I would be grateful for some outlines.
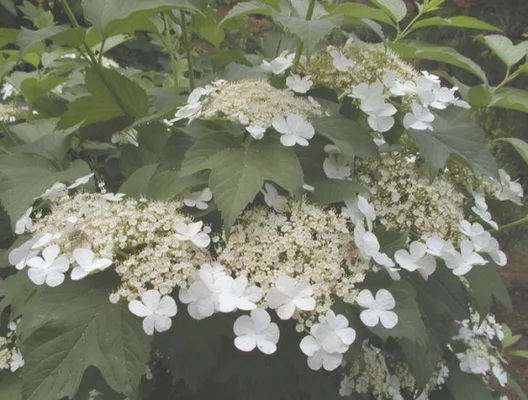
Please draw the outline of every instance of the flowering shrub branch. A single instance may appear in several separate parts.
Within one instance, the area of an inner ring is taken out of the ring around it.
[[[0,287],[0,307],[7,323],[0,326],[0,391],[13,390],[25,400],[123,395],[130,399],[153,399],[161,393],[189,399],[209,397],[319,399],[366,397],[381,399],[465,398],[468,389],[485,399],[502,398],[511,382],[500,354],[512,340],[489,312],[493,297],[508,307],[512,304],[497,271],[508,262],[494,232],[525,223],[527,218],[500,226],[490,202],[522,205],[523,187],[495,163],[484,131],[468,118],[468,108],[496,106],[528,112],[528,108],[505,85],[527,68],[512,69],[526,56],[503,51],[507,38],[489,34],[481,40],[507,65],[506,79],[496,87],[489,86],[480,67],[454,50],[403,40],[419,28],[450,25],[496,32],[495,26],[466,17],[423,17],[439,8],[442,1],[426,0],[406,25],[407,9],[402,0],[372,0],[373,7],[353,3],[327,7],[314,0],[279,5],[268,1],[239,3],[224,16],[194,2],[153,0],[149,2],[82,1],[83,15],[91,29],[79,25],[67,2],[61,2],[74,28],[50,24],[16,32],[17,58],[33,64],[34,72],[16,71],[16,64],[6,64],[0,117],[6,139],[0,159],[0,241],[6,254]],[[164,69],[145,71],[120,65],[103,54],[140,30],[151,47],[169,50],[171,78]],[[421,58],[446,62],[472,72],[487,83],[478,87],[455,86],[409,61]],[[393,34],[393,42],[370,43],[340,29],[346,16],[355,20],[375,19],[366,24],[383,36]],[[238,28],[241,19],[253,14],[266,16],[271,32],[247,36]],[[213,55],[198,55],[203,40],[217,49]],[[524,158],[527,143],[510,141]],[[273,35],[282,35],[277,45],[267,46]],[[477,93],[485,92],[492,98],[486,105]],[[90,378],[90,366],[99,370],[97,378]],[[296,46],[292,49],[284,35],[291,35]],[[179,80],[187,62],[188,79]]]

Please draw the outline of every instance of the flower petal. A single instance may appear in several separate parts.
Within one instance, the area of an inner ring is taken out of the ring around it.
[[[153,314],[153,311],[141,302],[137,300],[133,300],[129,302],[128,307],[130,311],[130,312],[139,317],[146,317]]]

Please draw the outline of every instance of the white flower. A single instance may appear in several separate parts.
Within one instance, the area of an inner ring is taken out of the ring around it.
[[[2,100],[5,100],[13,95],[16,91],[16,89],[10,83],[6,82],[3,85],[2,89],[0,90],[0,94],[2,94]]]
[[[299,281],[287,276],[279,276],[275,282],[275,287],[271,288],[267,295],[267,300],[269,307],[276,310],[279,317],[284,320],[290,319],[297,309],[304,311],[311,311],[315,309],[316,303],[313,297],[313,289],[307,282]]]
[[[364,259],[368,259],[379,253],[380,247],[377,237],[371,232],[367,232],[363,224],[361,223],[355,225],[354,232],[354,241],[356,246],[360,252],[360,256]]]
[[[364,214],[359,210],[359,206],[358,204],[359,200],[359,196],[354,198],[350,198],[344,201],[345,207],[341,207],[341,212],[344,216],[349,218],[353,221],[355,225],[362,222],[364,218]]]
[[[489,255],[497,265],[501,266],[505,266],[507,263],[507,257],[505,253],[499,249],[499,243],[496,238],[492,238],[491,235],[486,247],[482,250],[489,254]]]
[[[193,104],[188,104],[177,111],[174,119],[169,122],[173,122],[171,123],[178,121],[182,119],[188,119],[189,124],[193,120],[197,118],[201,115],[202,107],[202,103],[195,103]]]
[[[437,76],[433,74],[431,74],[427,71],[421,71],[422,75],[427,79],[432,82],[435,83],[439,84],[440,82],[440,78]]]
[[[473,206],[471,209],[475,214],[479,216],[482,220],[495,229],[498,229],[498,224],[494,221],[492,219],[491,213],[484,209],[477,206]]]
[[[357,303],[362,307],[368,309],[361,312],[360,318],[365,325],[371,327],[375,327],[381,320],[381,323],[385,328],[390,329],[394,327],[398,322],[398,317],[396,313],[390,310],[394,309],[395,305],[396,305],[395,300],[391,293],[385,289],[378,290],[374,298],[370,290],[364,289],[358,294]]]
[[[78,266],[74,268],[71,273],[71,280],[78,280],[82,279],[92,273],[96,271],[101,271],[107,268],[112,264],[112,260],[104,258],[100,259],[99,258],[95,258],[95,254],[89,249],[83,248],[76,248],[73,252],[73,257],[76,262]]]
[[[265,310],[258,308],[251,311],[250,316],[244,315],[239,317],[235,322],[233,328],[236,337],[234,341],[235,346],[240,350],[246,352],[252,351],[256,346],[263,354],[271,354],[276,351],[280,333],[277,324],[271,322],[271,317]]]
[[[72,189],[77,187],[83,185],[87,184],[89,182],[90,178],[94,176],[94,172],[90,174],[76,179],[74,183],[67,187],[67,189]]]
[[[346,160],[344,156],[340,154],[331,154],[324,160],[323,165],[323,169],[327,177],[333,179],[345,179],[351,176],[351,169],[348,165]]]
[[[13,372],[17,371],[20,368],[24,366],[25,362],[20,351],[16,351],[11,357],[10,364],[10,371]]]
[[[499,169],[500,181],[501,187],[496,193],[496,198],[502,201],[509,200],[518,205],[522,205],[521,201],[524,194],[522,185],[515,181],[511,181],[511,177],[507,172],[502,169]]]
[[[341,315],[337,315],[331,310],[329,310],[324,317],[320,317],[321,323],[314,324],[311,329],[311,333],[318,341],[323,349],[328,353],[342,353],[346,352],[351,344],[355,341],[356,335],[355,330],[349,327],[349,322],[345,316]]]
[[[220,294],[231,289],[233,284],[233,278],[227,276],[224,269],[220,264],[215,263],[213,264],[203,264],[200,269],[197,280],[187,289],[181,289],[179,293],[179,300],[188,305],[187,311],[191,317],[197,320],[203,319],[213,315],[215,311],[219,311],[219,304],[218,299]]]
[[[314,127],[301,116],[296,114],[289,114],[286,119],[282,117],[278,117],[274,119],[272,125],[275,130],[282,135],[280,139],[281,143],[285,146],[290,147],[296,144],[303,146],[308,146],[308,139],[312,139],[315,133]]]
[[[340,384],[339,394],[342,398],[343,397],[351,396],[354,390],[355,384],[355,383],[351,377],[347,376],[343,376],[343,378]]]
[[[281,212],[285,211],[287,204],[287,198],[279,194],[276,188],[272,185],[268,183],[264,183],[264,188],[259,191],[263,194],[265,203],[270,207],[271,207],[277,212]]]
[[[280,55],[271,61],[272,62],[263,61],[261,67],[266,72],[270,72],[276,75],[282,74],[285,71],[292,66],[293,61],[295,54],[287,54],[287,50]]]
[[[200,210],[206,210],[208,207],[207,201],[208,202],[212,200],[212,191],[208,188],[204,188],[202,191],[192,192],[189,196],[184,198],[183,203],[188,207],[195,207]]]
[[[436,237],[431,237],[426,240],[427,249],[427,253],[436,257],[440,257],[442,258],[445,252],[454,253],[454,247],[451,242],[447,242],[440,238]]]
[[[487,263],[487,261],[474,251],[474,246],[472,242],[468,240],[463,240],[460,247],[460,253],[456,250],[453,254],[444,252],[443,257],[445,261],[448,268],[453,270],[453,274],[460,276],[460,275],[464,275],[472,269],[474,265],[483,265]]]
[[[387,71],[383,78],[383,83],[390,91],[394,96],[404,96],[410,94],[417,94],[417,89],[415,83],[411,81],[407,81],[403,83],[397,80],[396,74],[392,71]]]
[[[394,119],[392,115],[396,114],[397,110],[392,104],[385,102],[385,98],[381,95],[375,95],[361,101],[360,108],[363,112],[369,115],[367,120],[370,127],[377,132],[385,132],[391,129],[394,124]]]
[[[190,105],[194,105],[199,104],[201,99],[203,96],[207,96],[216,90],[213,86],[208,85],[204,88],[202,87],[198,87],[193,90],[189,95],[187,99],[187,103]]]
[[[333,65],[338,71],[345,72],[356,63],[348,58],[339,51],[335,49],[331,49],[329,52],[332,58],[332,61]]]
[[[49,200],[51,201],[62,195],[66,192],[67,188],[67,186],[60,182],[56,182],[58,183],[55,183],[40,196],[36,197],[35,199]]]
[[[113,194],[115,193],[104,193],[106,194],[102,194],[101,197],[102,198],[107,201],[114,202],[118,202],[122,200],[125,196],[125,194],[121,193]]]
[[[404,117],[403,124],[406,129],[425,130],[434,130],[431,123],[434,119],[434,115],[430,112],[428,108],[424,107],[414,101],[411,107],[412,107],[412,113],[407,113]]]
[[[367,222],[367,226],[370,232],[373,228],[373,222],[375,221],[376,217],[376,213],[373,205],[369,203],[367,199],[364,197],[360,195],[357,196],[358,202],[358,208],[365,218]]]
[[[475,191],[470,187],[468,187],[469,192],[471,193],[474,199],[476,207],[482,210],[487,210],[488,208],[485,197],[484,193],[480,191]]]
[[[466,220],[462,220],[459,225],[460,231],[470,238],[478,237],[478,236],[482,235],[485,231],[481,224],[480,224],[476,222],[472,224],[468,221]]]
[[[327,371],[332,371],[338,368],[341,364],[343,360],[343,356],[342,353],[328,353],[323,348],[317,337],[311,335],[303,338],[300,344],[301,351],[308,356],[307,362],[309,367],[313,370],[319,370],[322,366]]]
[[[188,225],[182,222],[179,222],[174,225],[175,235],[178,240],[185,241],[190,241],[196,246],[200,248],[204,248],[208,246],[211,240],[208,234],[202,231],[203,224],[202,220],[197,222],[188,224]]]
[[[139,317],[144,317],[142,324],[145,332],[149,335],[153,335],[154,331],[161,332],[169,330],[172,324],[171,317],[174,317],[177,313],[177,305],[173,298],[169,296],[163,296],[156,290],[148,290],[142,294],[141,301],[135,300],[130,301],[128,305],[129,310],[135,315]]]
[[[8,256],[8,260],[10,264],[14,266],[19,270],[23,269],[26,265],[28,259],[38,255],[41,251],[39,249],[50,243],[56,237],[51,234],[39,234],[34,237],[11,251]]]
[[[28,275],[31,281],[37,285],[41,285],[45,283],[52,288],[58,286],[64,281],[65,277],[64,273],[68,270],[70,264],[68,260],[65,256],[59,256],[60,252],[60,248],[55,244],[44,249],[42,253],[42,257],[35,257],[31,258],[27,261],[27,265],[31,268],[28,269]]]
[[[483,374],[489,371],[489,366],[488,361],[483,358],[471,353],[465,353],[462,355],[456,355],[459,359],[460,363],[460,368],[463,372],[477,374]]]
[[[370,98],[374,96],[378,96],[383,94],[383,84],[377,80],[375,83],[369,84],[365,83],[361,83],[353,88],[352,93],[347,96],[361,100],[365,100]]]
[[[297,74],[293,74],[286,79],[286,84],[288,88],[297,93],[305,94],[310,90],[313,85],[313,81],[312,81],[310,76],[306,76],[302,77]]]
[[[315,190],[316,189],[312,186],[307,184],[303,184],[302,187],[304,191],[305,189],[305,191],[313,193]]]
[[[495,365],[492,367],[492,371],[493,375],[497,378],[499,384],[503,387],[506,385],[507,381],[507,374],[505,370],[499,366]]]
[[[262,139],[266,130],[266,128],[260,126],[254,125],[250,125],[246,127],[247,132],[255,139],[258,140]]]
[[[260,301],[262,297],[262,290],[254,285],[248,285],[248,279],[244,275],[233,280],[231,286],[226,290],[221,292],[218,296],[218,310],[225,313],[231,312],[238,309],[247,311],[256,309],[257,307],[256,303]]]
[[[403,249],[396,251],[394,257],[397,263],[403,268],[412,272],[417,270],[425,280],[436,270],[436,261],[433,256],[427,254],[427,247],[425,244],[415,241],[410,244],[409,251]]]
[[[33,207],[29,207],[28,209],[23,216],[18,219],[15,225],[15,231],[14,229],[15,234],[19,235],[23,234],[26,230],[30,231],[33,225],[33,224],[32,220],[30,216],[33,210]]]

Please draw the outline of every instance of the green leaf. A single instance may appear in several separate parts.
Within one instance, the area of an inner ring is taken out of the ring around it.
[[[364,127],[352,120],[343,117],[338,114],[327,117],[316,118],[311,121],[316,131],[316,133],[332,141],[345,156],[349,160],[353,160],[356,156],[362,158],[379,158],[378,148],[372,137]]]
[[[407,12],[407,7],[404,1],[400,0],[369,0],[376,6],[387,13],[395,22],[399,22],[406,16]]]
[[[12,226],[25,212],[30,205],[35,201],[34,198],[43,194],[53,183],[62,181],[71,183],[76,179],[83,176],[88,175],[91,171],[87,163],[81,160],[76,160],[65,170],[59,170],[55,164],[43,157],[37,155],[25,154],[14,154],[3,157],[0,157],[0,201],[4,206],[10,217]]]
[[[499,89],[493,93],[493,97],[491,101],[488,105],[490,107],[498,107],[510,109],[523,112],[528,114],[528,91],[520,89],[512,88],[508,87],[504,87]]]
[[[1,28],[0,29],[0,49],[4,47],[5,45],[18,42],[17,41],[18,35],[19,35],[19,31],[15,29]]]
[[[265,15],[269,16],[273,13],[274,9],[270,6],[266,4],[262,3],[258,1],[253,1],[249,2],[245,2],[239,3],[234,6],[230,10],[226,15],[221,21],[218,26],[220,27],[226,22],[232,19],[247,15],[257,14],[260,15]]]
[[[454,115],[444,114],[445,118],[436,114],[433,124],[433,131],[421,131],[410,129],[408,133],[418,146],[421,154],[433,169],[436,171],[444,167],[451,154],[455,154],[461,157],[468,162],[476,173],[480,174],[484,174],[498,179],[498,167],[494,158],[489,149],[489,144],[484,132],[480,127],[471,121],[462,113],[459,115]]]
[[[422,59],[436,61],[456,66],[470,72],[487,84],[487,78],[481,67],[470,59],[462,55],[452,48],[445,46],[440,46],[428,43],[407,40],[396,43],[389,43],[388,46],[404,59]]]
[[[159,163],[165,158],[179,158],[180,163],[183,158],[184,151],[188,150],[190,145],[186,146],[183,151],[175,154],[168,154],[167,150],[174,150],[174,142],[178,141],[183,141],[184,139],[182,134],[171,136],[164,124],[150,124],[138,128],[138,147],[128,144],[121,147],[120,167],[123,174],[128,177],[135,171],[141,167],[152,164]],[[172,147],[169,146],[169,140],[174,138],[176,140],[171,140]],[[172,161],[171,165],[175,165]]]
[[[488,314],[492,301],[492,296],[498,300],[506,307],[510,310],[512,310],[512,303],[508,292],[498,272],[498,266],[490,261],[488,264],[481,266],[476,266],[468,273],[465,276],[470,285],[470,293],[477,305],[477,310],[482,318]]]
[[[17,375],[9,373],[4,373],[0,381],[0,398],[4,399],[15,400],[22,400],[22,380]]]
[[[396,326],[391,329],[386,329],[380,324],[368,329],[373,333],[385,341],[390,337],[397,338],[406,338],[426,347],[428,342],[428,334],[415,299],[416,293],[413,287],[407,281],[395,281],[388,285],[383,286],[392,294],[397,304],[393,310],[398,316],[398,322]]]
[[[519,400],[527,400],[528,398],[521,387],[519,385],[515,380],[510,374],[508,374],[507,381],[507,385],[517,396]]]
[[[515,45],[514,45],[508,37],[500,35],[492,35],[482,36],[478,36],[488,48],[504,62],[507,67],[511,67],[519,62],[526,56],[528,49],[528,41],[524,41]]]
[[[238,216],[249,203],[254,199],[266,180],[276,183],[291,193],[298,193],[303,183],[303,175],[300,163],[292,149],[284,147],[274,138],[267,138],[263,140],[250,142],[249,144],[241,144],[232,136],[228,134],[217,133],[200,138],[190,149],[187,153],[181,171],[182,176],[190,175],[205,169],[211,169],[209,185],[213,193],[215,202],[222,214],[227,233]]]
[[[397,250],[404,249],[406,245],[408,238],[408,230],[401,231],[387,230],[382,226],[380,226],[375,228],[374,232],[379,241],[380,247],[380,251],[388,256],[392,258]]]
[[[56,288],[46,288],[34,296],[19,328],[22,344],[21,349],[25,356],[25,365],[22,372],[23,384],[23,395],[25,400],[55,400],[66,396],[73,397],[77,391],[84,373],[88,367],[93,366],[99,369],[109,386],[116,391],[127,395],[132,399],[138,399],[137,391],[142,374],[149,359],[150,343],[139,322],[127,309],[125,305],[113,305],[109,303],[108,296],[112,288],[110,284],[87,277],[83,281],[72,283],[65,283]]]
[[[481,377],[479,376],[464,373],[459,369],[458,365],[450,365],[449,369],[450,373],[446,384],[453,396],[454,400],[493,400],[494,398]]]
[[[10,126],[11,131],[21,140],[26,143],[33,142],[46,136],[54,133],[59,118],[41,118]]]
[[[330,18],[316,19],[307,21],[301,18],[286,16],[276,12],[274,12],[272,16],[273,20],[280,25],[286,30],[292,33],[304,43],[305,49],[306,52],[311,53],[314,49],[317,43],[324,39],[328,35],[331,33],[334,28],[338,28],[343,23],[343,18],[339,16],[334,16]]]
[[[500,141],[506,142],[510,144],[514,147],[528,165],[528,143],[520,139],[511,137],[507,137],[509,138],[499,138],[495,140]]]
[[[420,20],[413,24],[410,31],[417,29],[435,26],[448,27],[465,28],[481,30],[488,30],[493,31],[502,32],[502,30],[492,25],[473,17],[463,16],[453,16],[455,17],[448,18],[434,17]]]
[[[92,95],[80,97],[68,105],[68,109],[62,116],[58,124],[58,129],[64,129],[78,124],[82,122],[82,127],[124,116],[131,120],[141,117],[147,114],[149,106],[149,100],[145,91],[137,84],[114,70],[106,69],[90,69],[86,72],[85,81],[86,88]]]
[[[86,28],[80,26],[78,27],[72,28],[65,31],[57,34],[53,36],[53,41],[58,44],[74,48],[78,48],[85,44],[85,40],[87,32]]]
[[[384,11],[374,8],[365,5],[360,3],[345,3],[339,5],[335,8],[326,16],[323,18],[338,15],[343,15],[349,17],[361,19],[365,18],[374,20],[382,22],[394,27],[396,26],[392,19]]]
[[[213,371],[218,364],[220,352],[222,350],[223,338],[232,336],[232,317],[224,314],[217,314],[202,321],[198,321],[191,318],[186,311],[181,310],[175,318],[173,326],[162,339],[157,341],[156,345],[160,348],[165,362],[175,379],[183,379],[186,385],[195,392],[212,377]]]
[[[511,350],[507,353],[511,356],[519,357],[523,358],[528,359],[528,350]]]
[[[14,320],[23,314],[27,303],[33,294],[37,291],[37,287],[28,279],[26,271],[21,271],[9,276],[4,279],[0,279],[0,297],[2,298],[0,302],[0,312],[3,312],[9,306],[11,307],[10,314],[10,319]],[[22,240],[15,242],[17,247],[30,238],[26,237]]]
[[[20,48],[19,55],[19,60],[23,58],[26,53],[37,45],[41,45],[44,41],[48,39],[52,39],[54,35],[68,30],[67,26],[62,25],[60,26],[52,26],[37,30],[38,31],[29,30],[21,26],[21,31],[18,37],[18,44]]]
[[[139,197],[148,193],[148,187],[151,180],[159,165],[160,164],[152,164],[141,167],[134,172],[121,186],[119,190],[120,193],[124,193],[128,196],[133,197]]]
[[[47,74],[39,79],[32,78],[26,79],[21,83],[20,90],[25,97],[31,102],[34,102],[38,99],[43,96],[66,80],[67,78],[56,75],[51,74]]]
[[[368,188],[354,181],[334,179],[324,179],[326,180],[317,181],[312,184],[315,188],[314,192],[310,195],[310,200],[315,203],[325,205],[342,202],[343,201],[355,197],[358,192],[368,192]]]
[[[188,1],[184,0],[151,0],[147,1],[141,0],[83,0],[82,5],[84,16],[90,22],[103,38],[113,36],[119,33],[123,33],[132,31],[140,26],[152,16],[158,13],[173,9],[182,9],[198,13],[201,12]]]

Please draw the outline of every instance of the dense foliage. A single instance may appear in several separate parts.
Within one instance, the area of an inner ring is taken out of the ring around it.
[[[474,122],[472,111],[481,107],[500,107],[528,114],[528,92],[507,85],[528,70],[528,41],[514,44],[495,27],[472,17],[437,17],[443,0],[423,0],[411,16],[403,0],[371,0],[371,4],[324,4],[314,0],[266,0],[238,3],[224,13],[212,0],[84,0],[78,14],[63,0],[60,4],[71,25],[56,24],[52,11],[25,2],[21,10],[35,29],[0,29],[0,153],[0,311],[0,398],[25,400],[88,399],[334,399],[502,399],[512,391],[525,398],[505,369],[504,352],[518,339],[489,312],[494,299],[511,308],[509,297],[497,271],[508,262],[493,233],[527,222],[528,216],[499,228],[495,217],[502,208],[522,205],[523,188],[495,163],[485,131]],[[466,28],[504,64],[505,78],[493,87],[480,66],[453,48],[413,40],[416,31],[438,27]],[[123,44],[142,41],[165,55],[158,70],[119,65],[109,54]],[[470,86],[441,70],[428,72],[415,68],[420,59],[446,64],[472,74],[481,83]],[[528,162],[528,144],[517,138],[500,138],[498,145],[512,146]],[[16,13],[4,0],[6,10]]]

